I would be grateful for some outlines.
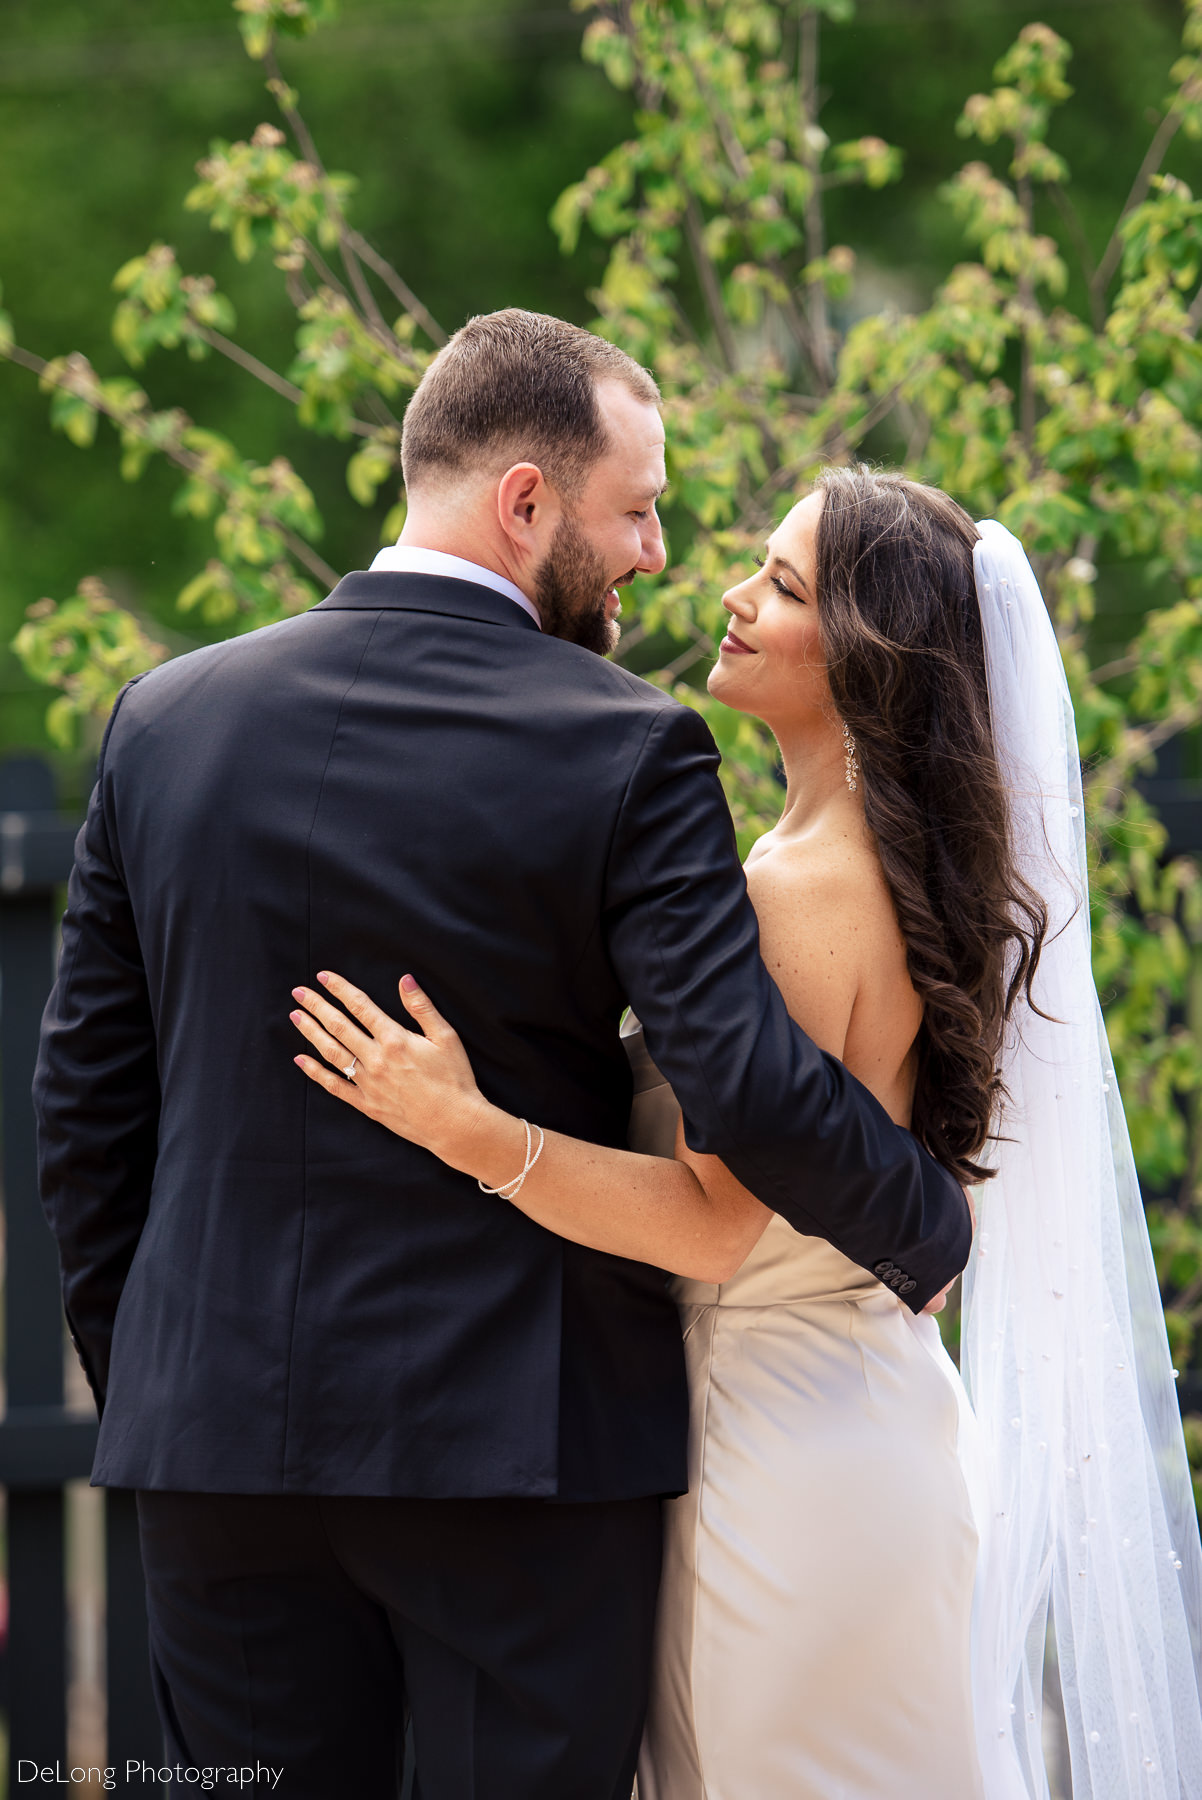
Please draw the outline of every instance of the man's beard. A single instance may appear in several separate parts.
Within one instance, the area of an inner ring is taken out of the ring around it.
[[[535,596],[544,632],[604,656],[612,652],[620,640],[620,627],[606,616],[609,586],[604,562],[571,515],[565,513],[556,529],[548,553],[535,574]]]

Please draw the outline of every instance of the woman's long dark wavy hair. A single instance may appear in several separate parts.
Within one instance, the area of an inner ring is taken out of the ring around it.
[[[1016,867],[1011,845],[1006,795],[993,744],[973,549],[979,533],[966,513],[945,494],[902,477],[861,467],[829,469],[817,483],[825,498],[816,538],[819,620],[833,702],[855,737],[865,806],[907,948],[909,974],[923,1005],[912,1130],[933,1156],[966,1184],[989,1175],[977,1160],[995,1126],[1002,1088],[999,1066],[1005,1025],[1020,994],[1028,997],[1047,927],[1047,909]]]

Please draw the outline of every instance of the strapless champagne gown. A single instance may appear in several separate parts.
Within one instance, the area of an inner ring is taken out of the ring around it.
[[[978,1538],[957,1448],[960,1408],[955,1370],[940,1348],[934,1319],[916,1319],[892,1293],[824,1241],[799,1234],[776,1214],[738,1274],[720,1286],[675,1278],[687,1354],[691,1399],[690,1492],[666,1505],[665,1557],[651,1703],[638,1774],[637,1800],[980,1800],[982,1789],[974,1740],[969,1636]],[[636,1081],[631,1147],[671,1155],[679,1108],[648,1055],[636,1024],[627,1039]]]

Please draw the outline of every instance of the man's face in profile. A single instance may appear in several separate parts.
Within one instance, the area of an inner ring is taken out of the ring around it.
[[[582,491],[567,501],[546,556],[535,572],[535,596],[545,632],[600,654],[612,653],[619,640],[620,589],[641,573],[659,573],[666,559],[656,504],[665,487],[664,430],[658,407],[638,399],[619,381],[598,383],[597,398],[610,446],[590,468]]]

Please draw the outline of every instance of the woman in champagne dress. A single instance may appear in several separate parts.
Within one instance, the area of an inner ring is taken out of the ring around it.
[[[1013,1702],[992,1718],[973,1682],[986,1506],[965,1453],[967,1400],[931,1317],[915,1318],[898,1295],[906,1276],[886,1263],[862,1270],[821,1239],[802,1235],[737,1184],[717,1159],[693,1154],[634,1019],[625,1026],[636,1086],[629,1152],[536,1132],[482,1100],[458,1038],[409,976],[401,991],[424,1036],[400,1033],[367,997],[335,974],[322,977],[358,1023],[308,991],[301,1028],[325,1061],[297,1059],[326,1090],[441,1155],[562,1236],[673,1271],[692,1393],[689,1492],[668,1502],[655,1670],[638,1780],[638,1800],[999,1800],[1044,1791],[1041,1765],[1020,1776]],[[767,722],[779,742],[787,785],[781,820],[753,849],[746,868],[765,959],[796,1021],[967,1185],[988,1177],[984,1157],[998,1118],[1006,1021],[1030,996],[1047,928],[1046,905],[1020,871],[994,739],[973,553],[978,529],[946,495],[870,470],[831,470],[774,531],[761,565],[724,597],[730,621],[709,686],[717,699]],[[1133,1764],[1126,1777],[1079,1793],[1166,1796]],[[1014,1658],[997,1687],[1021,1694]],[[354,1089],[340,1076],[349,1052],[357,1058]]]
[[[743,1265],[727,1282],[673,1281],[685,1336],[691,1407],[689,1491],[668,1504],[652,1699],[639,1769],[640,1800],[981,1800],[970,1682],[970,1621],[978,1539],[958,1454],[959,1408],[933,1319],[917,1320],[891,1291],[821,1239],[803,1236],[774,1214]],[[645,1050],[636,1050],[632,1145],[655,1152],[671,1100]]]

